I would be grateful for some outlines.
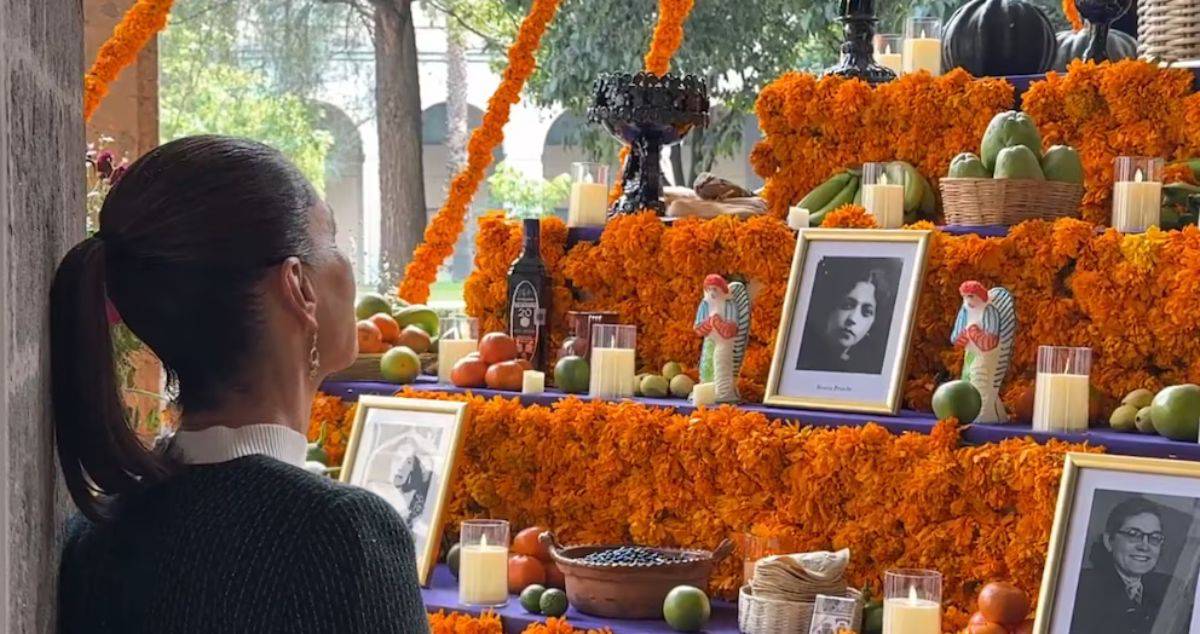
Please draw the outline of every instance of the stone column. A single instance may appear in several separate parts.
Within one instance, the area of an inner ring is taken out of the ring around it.
[[[48,307],[49,288],[56,265],[68,248],[82,238],[84,230],[83,171],[84,132],[82,118],[83,20],[81,0],[5,0],[0,5],[0,144],[0,247],[0,357],[3,371],[0,375],[0,476],[4,485],[0,490],[0,571],[3,575],[0,629],[8,633],[53,632],[60,531],[68,506],[56,465],[51,424]]]

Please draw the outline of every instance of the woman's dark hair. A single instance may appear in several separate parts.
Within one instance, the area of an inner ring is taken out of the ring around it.
[[[51,290],[52,397],[57,448],[67,487],[77,506],[91,519],[104,520],[108,501],[162,478],[170,470],[168,461],[142,444],[125,419],[105,304],[110,301],[128,327],[160,358],[178,392],[177,401],[184,412],[207,410],[221,403],[223,391],[235,389],[260,336],[261,320],[257,308],[256,285],[268,267],[293,256],[309,263],[313,249],[309,235],[309,211],[318,197],[304,176],[279,152],[255,141],[217,136],[195,136],[163,144],[135,162],[107,196],[100,212],[100,231],[71,249],[58,267]]]
[[[1113,538],[1129,518],[1144,514],[1150,514],[1159,519],[1160,525],[1163,521],[1163,507],[1143,497],[1138,496],[1126,499],[1112,508],[1109,513],[1105,523],[1104,533]],[[1112,555],[1103,543],[1102,534],[1091,547],[1090,558],[1094,566],[1100,567],[1112,564]]]
[[[843,297],[849,294],[858,283],[865,282],[874,285],[877,318],[873,324],[870,332],[874,334],[881,330],[885,333],[890,329],[891,316],[895,305],[899,271],[892,271],[902,263],[896,258],[870,258],[831,256],[823,258],[819,264],[813,289],[813,301],[815,305],[834,309]],[[875,337],[882,342],[887,337]],[[818,322],[813,325],[819,328],[823,326]]]

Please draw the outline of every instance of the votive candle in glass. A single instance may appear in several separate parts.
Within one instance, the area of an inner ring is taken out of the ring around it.
[[[905,182],[892,182],[888,176],[885,163],[867,163],[863,165],[862,182],[862,206],[874,217],[877,226],[886,229],[894,229],[903,226]]]
[[[905,569],[885,571],[883,630],[883,634],[938,634],[942,633],[941,620],[941,594],[942,576],[937,571]]]
[[[902,67],[905,74],[924,70],[935,76],[941,74],[941,20],[934,17],[911,17],[906,21],[905,36],[903,43],[903,56]]]
[[[1090,385],[1091,349],[1086,347],[1069,347],[1041,346],[1038,350],[1038,357],[1032,427],[1037,431],[1086,431],[1088,427]]]
[[[1113,191],[1112,226],[1119,231],[1129,233],[1143,232],[1150,227],[1159,225],[1161,212],[1163,159],[1158,157],[1141,157],[1121,156],[1115,160],[1115,179]]]
[[[447,384],[451,382],[451,374],[454,364],[465,356],[478,350],[479,328],[478,318],[462,316],[452,316],[439,319],[438,360],[438,379],[440,383]]]
[[[589,162],[577,162],[572,164],[572,180],[568,208],[568,227],[595,227],[604,226],[607,218],[609,191],[608,179],[609,175],[609,165]]]
[[[636,370],[636,325],[595,324],[593,328],[591,344],[590,379],[589,394],[594,397],[605,398],[624,398],[633,396]]]
[[[897,34],[878,34],[873,37],[874,57],[876,63],[890,69],[899,75],[903,72],[903,48],[904,36]]]
[[[506,520],[466,520],[460,526],[459,600],[463,605],[474,606],[499,607],[505,605],[508,599],[508,559],[509,525]]]

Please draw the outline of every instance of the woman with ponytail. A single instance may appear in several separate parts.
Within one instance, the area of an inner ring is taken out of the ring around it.
[[[82,516],[70,520],[60,575],[60,626],[63,632],[404,632],[427,632],[427,618],[417,585],[412,538],[400,517],[379,497],[303,471],[310,404],[323,377],[350,364],[356,355],[353,276],[348,260],[336,249],[333,215],[298,170],[274,149],[246,140],[204,135],[182,139],[157,148],[133,164],[103,202],[99,232],[71,249],[58,268],[51,291],[53,404],[58,455],[67,487]],[[163,363],[181,412],[179,430],[158,448],[144,447],[124,418],[107,317],[111,307]]]

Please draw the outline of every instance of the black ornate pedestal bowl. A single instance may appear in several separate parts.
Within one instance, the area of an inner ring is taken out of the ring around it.
[[[614,73],[602,75],[595,83],[592,106],[588,109],[588,121],[602,124],[609,133],[630,147],[622,177],[623,192],[608,214],[633,213],[652,208],[661,216],[666,212],[662,199],[662,175],[660,163],[662,149],[680,142],[693,127],[708,125],[709,100],[704,80],[691,75],[681,77],[672,75],[660,77],[646,73]]]
[[[1092,25],[1091,32],[1091,38],[1083,58],[1090,61],[1101,62],[1109,60],[1108,52],[1108,38],[1111,24],[1131,9],[1134,0],[1075,0],[1075,5],[1081,17]]]

